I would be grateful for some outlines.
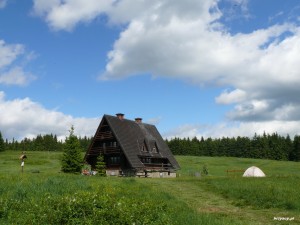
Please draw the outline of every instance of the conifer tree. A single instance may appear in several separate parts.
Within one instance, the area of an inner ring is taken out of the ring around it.
[[[300,161],[300,136],[296,135],[294,138],[294,149],[291,155],[291,160],[296,161]]]
[[[78,139],[74,134],[74,128],[72,125],[69,136],[66,139],[64,146],[64,151],[62,161],[62,171],[66,173],[79,173],[81,172],[82,164],[82,159],[81,154],[82,150]]]
[[[1,130],[0,133],[0,152],[5,150],[5,143],[3,138],[2,135]]]
[[[101,153],[97,158],[96,169],[98,177],[99,176],[105,177],[106,175],[106,165],[104,159],[104,157]]]

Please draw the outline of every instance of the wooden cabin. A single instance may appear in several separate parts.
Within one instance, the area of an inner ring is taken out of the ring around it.
[[[124,118],[124,114],[119,113],[114,116],[108,115],[104,115],[99,125],[92,141],[85,155],[85,162],[89,164],[94,168],[96,164],[99,154],[103,154],[106,167],[106,172],[108,176],[130,176],[153,177],[176,177],[176,172],[180,167],[167,145],[154,125],[143,123],[141,118],[137,118],[134,120],[129,120]]]

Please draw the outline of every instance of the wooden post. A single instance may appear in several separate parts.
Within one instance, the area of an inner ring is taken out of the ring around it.
[[[25,152],[22,152],[22,154],[19,158],[21,159],[21,170],[23,174],[24,168],[24,162],[27,157],[25,154]]]
[[[24,168],[24,159],[22,159],[21,166],[22,170],[21,168],[23,174]]]

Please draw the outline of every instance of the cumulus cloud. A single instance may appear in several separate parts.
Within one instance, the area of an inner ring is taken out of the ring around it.
[[[24,48],[22,45],[18,44],[11,45],[4,43],[6,42],[0,39],[0,69],[10,64],[20,55],[24,53]]]
[[[103,13],[106,12],[114,1],[112,0],[90,0],[88,1],[80,0],[34,0],[34,5],[33,7],[34,13],[40,16],[45,17],[45,19],[51,28],[55,30],[65,30],[70,31],[79,23],[87,23],[91,21]]]
[[[284,110],[285,113],[283,118],[288,121],[294,120],[294,113],[290,110],[285,110],[286,105],[296,108],[300,105],[299,100],[294,97],[299,96],[300,91],[295,87],[299,86],[300,60],[299,54],[300,38],[299,27],[291,23],[275,24],[267,28],[261,28],[249,33],[240,33],[232,34],[221,24],[219,19],[222,18],[222,13],[217,6],[217,1],[211,0],[200,6],[194,1],[190,1],[183,7],[178,3],[171,1],[166,1],[146,10],[146,14],[131,20],[114,45],[113,49],[108,54],[108,62],[106,66],[106,72],[102,74],[101,79],[119,79],[130,76],[148,73],[157,76],[162,76],[180,79],[201,85],[211,85],[228,87],[234,87],[232,92],[225,91],[216,97],[216,102],[223,104],[237,104],[233,111],[226,116],[233,121],[271,121],[278,118],[278,114],[272,113]],[[243,6],[245,11],[247,1],[235,1]]]
[[[215,99],[217,103],[222,104],[229,104],[241,102],[246,99],[246,92],[242,90],[238,89],[231,91],[226,90],[219,96]]]
[[[207,138],[211,137],[215,138],[244,136],[247,137],[253,137],[255,133],[261,135],[265,132],[270,134],[273,133],[277,133],[283,136],[289,135],[292,137],[295,135],[299,135],[299,131],[300,121],[290,121],[276,120],[274,121],[252,122],[243,122],[239,123],[233,122],[221,123],[212,125],[204,124],[199,125],[191,124],[187,124],[173,129],[165,133],[163,133],[163,137],[170,140],[176,137],[184,138],[188,137],[191,138],[196,137],[199,139],[202,137]]]
[[[23,61],[26,63],[31,60],[33,53],[29,53],[27,54],[23,45],[17,44],[7,44],[2,40],[0,38],[0,84],[11,85],[16,85],[21,86],[26,85],[36,78],[33,74],[24,71],[24,69],[18,61],[22,61],[22,57],[24,57]]]
[[[203,86],[210,85],[224,87],[224,91],[215,98],[217,104],[235,104],[234,109],[226,115],[229,121],[241,121],[237,127],[223,126],[228,130],[249,130],[253,127],[260,128],[280,129],[285,131],[284,124],[293,131],[300,118],[297,114],[300,104],[299,95],[300,75],[300,26],[290,23],[274,24],[269,27],[262,27],[248,33],[230,33],[230,29],[221,22],[228,14],[218,7],[219,0],[198,0],[176,1],[171,0],[135,1],[134,5],[130,0],[109,1],[59,0],[34,0],[34,12],[44,18],[50,27],[56,30],[72,30],[77,24],[89,22],[104,14],[110,24],[122,24],[124,28],[108,54],[108,60],[105,71],[100,78],[105,80],[112,79],[121,79],[126,77],[148,73],[153,75],[179,79]],[[248,0],[225,0],[237,6],[242,14],[249,18]]]
[[[19,139],[26,137],[30,138],[35,137],[39,134],[48,134],[52,133],[57,135],[61,139],[68,135],[68,131],[73,124],[74,126],[76,135],[85,136],[83,135],[91,136],[93,135],[100,121],[98,118],[75,118],[69,115],[64,114],[55,110],[47,109],[38,103],[28,98],[21,99],[5,100],[5,92],[0,92],[0,123],[1,131],[4,137],[11,140],[12,138]]]
[[[22,68],[17,66],[6,72],[0,75],[0,83],[8,85],[17,85],[21,86],[26,85],[33,80],[37,78],[36,77],[29,73],[25,73]]]

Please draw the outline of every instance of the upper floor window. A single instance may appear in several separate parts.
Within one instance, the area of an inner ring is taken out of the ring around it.
[[[158,152],[156,147],[153,147],[152,151],[153,153],[157,153]]]
[[[141,149],[142,152],[149,152],[145,142],[144,142]]]
[[[152,148],[152,152],[154,153],[158,153],[158,148],[156,142],[155,142],[153,147]]]
[[[110,164],[119,164],[120,162],[120,157],[118,156],[113,156],[115,157],[110,157]]]

